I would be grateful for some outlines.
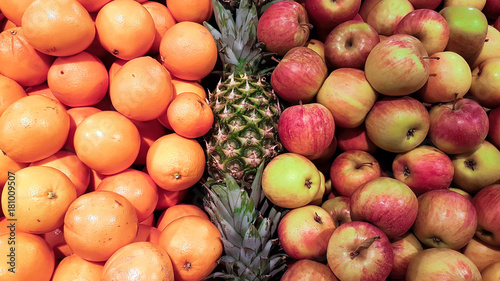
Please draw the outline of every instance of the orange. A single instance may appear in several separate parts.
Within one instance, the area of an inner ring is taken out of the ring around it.
[[[10,223],[5,216],[1,216],[0,219],[0,236],[4,234],[10,234],[10,228],[9,230]]]
[[[37,161],[31,163],[30,166],[42,166],[51,167],[56,169],[64,173],[71,181],[74,185],[76,192],[77,196],[82,195],[86,190],[89,184],[90,180],[90,168],[85,165],[77,156],[75,153],[61,150],[53,155],[41,160]]]
[[[17,231],[15,235],[15,273],[8,270],[12,268],[7,262],[7,255],[11,254],[10,250],[12,246],[9,241],[10,234],[4,234],[0,236],[0,255],[4,261],[0,263],[0,281],[26,281],[30,280],[49,281],[54,271],[55,265],[55,261],[54,254],[43,238],[37,235]]]
[[[132,204],[124,197],[118,193],[107,191],[94,191],[85,194],[77,198],[69,207],[64,220],[64,237],[67,243],[76,254],[85,259],[91,261],[105,261],[117,250],[123,246],[129,244],[135,239],[138,228],[138,222],[136,213]]]
[[[2,114],[9,105],[21,98],[27,96],[24,88],[15,81],[5,76],[0,75],[0,93],[2,93],[0,96],[0,117]]]
[[[198,216],[184,216],[172,222],[163,230],[159,239],[159,246],[166,250],[172,261],[176,281],[191,280],[201,280],[209,275],[215,269],[218,259],[222,256],[223,249],[220,232],[212,222]]]
[[[160,236],[161,235],[161,231],[156,228],[157,227],[141,224],[139,224],[138,233],[134,241],[135,242],[151,242],[157,244]]]
[[[95,107],[74,107],[76,108],[71,108],[67,110],[68,115],[69,113],[70,119],[70,127],[68,135],[68,137],[64,146],[64,149],[74,152],[74,136],[77,126],[87,117],[93,114],[101,111],[101,110]]]
[[[204,21],[208,21],[211,17],[213,13],[213,6],[211,0],[195,0],[191,1],[179,0],[166,0],[166,5],[170,10],[175,19],[179,22],[185,21],[189,21],[198,23],[202,24]]]
[[[159,216],[156,227],[162,232],[166,226],[173,221],[181,217],[194,215],[209,220],[208,215],[200,208],[194,205],[190,204],[178,204],[168,208]]]
[[[84,119],[76,128],[74,138],[74,145],[76,154],[85,164],[98,173],[105,175],[115,174],[129,168],[133,163],[137,157],[140,147],[140,135],[135,125],[126,117],[115,111],[102,111],[93,114]]]
[[[149,121],[140,121],[132,120],[138,129],[141,137],[141,144],[140,148],[139,153],[134,163],[136,165],[146,165],[146,159],[147,153],[151,145],[159,138],[166,134],[167,130],[160,124],[158,120],[154,119]]]
[[[102,180],[102,179],[106,177],[107,176],[98,173],[94,170],[91,169],[90,182],[88,187],[86,191],[87,192],[95,191],[97,187]]]
[[[207,76],[213,69],[217,61],[217,47],[214,39],[209,30],[202,25],[194,22],[178,22],[166,31],[160,43],[159,54],[160,52],[160,61],[171,74],[176,77],[181,79],[194,81],[199,80]]]
[[[63,108],[56,102],[48,98],[41,96],[29,96],[19,99],[6,108],[0,119],[0,149],[10,157],[13,161],[26,163],[43,159],[52,155],[62,148],[68,135],[69,129],[69,116],[64,108]]]
[[[128,118],[140,121],[147,121],[155,119],[163,113],[173,98],[173,88],[169,72],[156,60],[148,56],[144,56],[130,60],[123,65],[116,73],[113,78],[109,88],[109,94],[114,108]]]
[[[176,205],[183,201],[189,193],[189,189],[186,189],[178,191],[170,191],[160,188],[158,190],[159,199],[157,205],[155,209],[158,210],[164,210],[168,208]]]
[[[26,167],[16,172],[14,181],[15,190],[10,187],[5,186],[2,192],[2,204],[3,212],[9,216],[17,218],[16,225],[16,230],[37,234],[42,234],[54,230],[62,225],[65,213],[69,206],[77,197],[75,188],[73,184],[65,174],[58,170],[51,167],[37,166],[39,167]],[[15,206],[14,214],[8,211],[8,204],[12,202]]]
[[[155,209],[158,200],[157,187],[155,183],[148,174],[134,169],[127,169],[127,170],[105,177],[96,188],[96,190],[103,190],[115,192],[127,198],[134,207],[137,215],[138,221],[141,222],[150,216]]]
[[[202,178],[205,168],[206,160],[204,151],[199,142],[193,139],[185,138],[175,133],[171,133],[160,138],[155,141],[148,151],[146,165],[149,174],[159,187],[171,191],[176,191],[186,189],[192,186]]]
[[[189,92],[184,92],[176,96],[167,108],[167,119],[174,132],[187,138],[196,138],[201,137],[208,133],[212,127],[214,120],[214,116],[211,108],[208,103],[197,94]]]
[[[168,281],[174,281],[174,274],[171,260],[166,251],[154,243],[148,242],[135,242],[121,248],[113,254],[105,264],[101,281],[128,280]]]
[[[13,176],[9,173],[14,173],[18,171],[23,168],[27,167],[30,164],[26,163],[22,163],[14,161],[8,156],[4,154],[2,150],[0,150],[0,192],[10,176]]]
[[[83,259],[75,254],[73,254],[68,256],[61,260],[55,269],[53,276],[51,281],[59,281],[80,280],[85,281],[96,280],[100,280],[104,267],[104,262],[94,262]]]
[[[145,55],[151,47],[155,38],[155,27],[153,18],[146,8],[139,3],[133,0],[114,0],[103,6],[99,11],[96,18],[96,27],[98,36],[102,46],[116,57],[126,60],[130,60]]]
[[[87,11],[77,0],[35,0],[25,11],[23,15],[21,24],[26,39],[34,48],[43,53],[54,56],[68,56],[76,54],[84,50],[91,44],[94,39],[96,31],[92,19]]]
[[[63,104],[56,98],[46,82],[35,86],[28,87],[26,90],[26,94],[29,96],[37,95],[44,96],[51,99],[55,101],[59,104],[65,109],[69,109],[67,108],[69,107]]]
[[[21,24],[21,20],[24,13],[27,8],[34,0],[3,0],[1,1],[0,2],[0,9],[2,13],[7,19],[11,21],[18,26],[22,25]]]
[[[115,75],[118,70],[128,61],[126,60],[118,59],[118,58],[114,60],[110,67],[108,73],[109,77],[109,81],[111,84],[112,79]]]
[[[74,253],[73,252],[69,246],[67,244],[64,238],[63,228],[61,225],[61,227],[43,234],[42,236],[50,247],[51,247],[54,252],[54,253],[56,260],[61,260],[67,256],[68,256]]]
[[[151,1],[147,1],[142,3],[142,4],[148,11],[151,15],[153,19],[156,31],[155,35],[155,39],[152,46],[147,54],[153,55],[157,55],[159,52],[159,48],[161,40],[165,32],[172,26],[177,22],[172,15],[169,10],[165,5],[158,2]]]
[[[22,86],[33,86],[38,85],[46,81],[49,68],[53,62],[54,58],[38,51],[28,42],[25,35],[24,28],[18,27],[14,27],[0,33],[0,74],[4,75],[16,81]]]
[[[186,92],[192,92],[197,94],[203,99],[207,99],[207,95],[205,90],[201,84],[195,81],[190,81],[184,80],[174,77],[172,77],[172,82],[175,96],[181,93]]]
[[[76,0],[89,12],[97,12],[106,4],[113,0]]]
[[[154,226],[155,224],[155,213],[153,213],[145,219],[141,221],[140,222],[141,226],[142,225]]]

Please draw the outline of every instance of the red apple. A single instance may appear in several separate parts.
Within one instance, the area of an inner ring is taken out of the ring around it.
[[[500,184],[494,184],[480,190],[473,198],[472,202],[477,211],[478,225],[476,235],[478,238],[490,245],[496,246],[500,246]]]
[[[406,15],[414,10],[412,4],[407,0],[382,0],[377,3],[371,10],[368,14],[366,21],[369,24],[374,27],[378,34],[389,36],[393,35],[396,27],[399,23]]]
[[[290,281],[301,280],[305,281],[309,280],[313,281],[339,281],[328,266],[322,263],[315,261],[307,259],[302,259],[297,261],[290,265],[284,273],[280,280],[281,281]]]
[[[341,23],[355,18],[360,8],[361,0],[339,0],[335,1],[327,0],[305,0],[305,9],[306,9],[311,21],[315,28],[321,29],[328,33],[335,27]]]
[[[493,25],[494,28],[500,31],[500,15],[495,21]]]
[[[365,125],[361,124],[360,126],[353,128],[347,128],[337,127],[336,130],[337,142],[337,146],[340,150],[344,151],[351,150],[362,150],[372,154],[376,152],[378,148],[368,137],[366,133]]]
[[[488,133],[487,138],[497,149],[500,149],[500,108],[495,108],[488,113],[489,123],[489,129]],[[340,148],[339,142],[339,138],[338,141],[338,147]]]
[[[490,245],[476,237],[472,238],[468,244],[462,249],[462,253],[468,257],[478,268],[481,271],[487,266],[495,262],[500,262],[500,246],[494,246]]]
[[[486,0],[485,6],[484,7],[482,11],[487,17],[493,20],[496,20],[499,16],[500,18],[500,3],[496,0]]]
[[[418,253],[423,250],[423,248],[420,242],[411,232],[407,232],[406,234],[393,240],[391,244],[392,244],[394,256],[394,265],[390,274],[389,277],[391,280],[398,279],[404,279],[406,274],[408,265],[411,259]]]
[[[434,10],[441,4],[442,0],[409,0],[415,9],[429,9]]]
[[[343,224],[351,221],[350,210],[350,198],[343,196],[336,196],[328,199],[322,203],[321,207],[327,211],[332,218],[336,229]]]

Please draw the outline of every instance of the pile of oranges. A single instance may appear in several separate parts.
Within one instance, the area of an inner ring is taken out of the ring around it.
[[[199,82],[212,72],[217,62],[217,48],[212,34],[201,24],[213,17],[212,0],[162,0],[158,1],[112,0],[1,0],[0,5],[0,162],[1,211],[0,216],[0,281],[67,280],[130,280],[139,274],[142,280],[201,280],[213,271],[223,250],[219,231],[201,208],[184,202],[191,188],[200,181],[205,171],[206,161],[200,139],[213,126],[214,116],[207,102],[207,92]]]

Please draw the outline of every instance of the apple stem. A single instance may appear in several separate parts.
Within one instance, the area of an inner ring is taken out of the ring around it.
[[[431,77],[435,77],[438,75],[436,73],[432,73],[428,75]]]
[[[278,63],[280,63],[280,59],[276,58],[275,56],[271,56],[271,59],[277,62]]]
[[[376,240],[382,238],[379,236],[373,236],[375,237],[370,237],[366,239],[352,252],[350,254],[351,259],[355,258],[355,257],[359,256],[360,252],[365,249],[369,248]]]
[[[323,224],[321,217],[316,213],[318,212],[315,212],[314,220],[318,223],[321,224]]]
[[[458,93],[455,93],[455,97],[453,101],[452,108],[452,110],[455,110],[456,107],[456,103],[458,99]]]
[[[422,57],[422,59],[434,59],[438,60],[441,58],[439,57],[432,56],[428,56],[426,57]]]

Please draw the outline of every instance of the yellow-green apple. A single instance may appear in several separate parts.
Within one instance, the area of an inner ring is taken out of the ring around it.
[[[458,250],[465,246],[471,240],[475,233],[477,225],[477,218],[476,211],[471,201],[456,192],[445,189],[427,191],[418,197],[418,213],[414,224],[412,230],[415,236],[425,245],[429,247],[440,248],[448,248]]]
[[[380,177],[382,175],[382,171],[378,162],[373,155],[365,151],[359,150],[348,150],[338,155],[332,162],[330,170],[330,178],[332,185],[332,189],[342,196],[351,197],[355,190],[364,183],[372,179]]]
[[[372,154],[376,152],[378,148],[368,137],[366,131],[364,123],[359,126],[354,128],[348,128],[336,127],[336,132],[337,146],[341,151],[354,150],[362,150]]]
[[[496,262],[492,264],[491,264],[484,268],[481,272],[482,277],[482,281],[496,281],[500,280],[500,262]]]
[[[311,21],[315,28],[323,30],[327,34],[336,26],[345,21],[353,19],[357,14],[360,8],[361,0],[339,0],[335,1],[327,0],[305,0],[305,8]]]
[[[482,11],[487,17],[493,20],[497,19],[500,15],[500,3],[496,0],[486,0],[486,3]]]
[[[492,184],[482,189],[473,197],[472,202],[477,211],[478,225],[476,235],[478,238],[490,245],[496,246],[500,246],[500,184]]]
[[[367,115],[365,119],[365,124],[367,135],[374,144],[380,148],[387,151],[397,153],[408,151],[421,144],[426,137],[429,130],[430,122],[429,113],[423,104],[416,99],[409,96],[404,96],[400,97],[385,97],[378,100]]]
[[[389,36],[393,35],[396,27],[403,17],[409,13],[414,10],[412,4],[407,0],[382,0],[377,3],[371,10],[368,14],[366,21],[371,26],[376,30],[378,34]]]
[[[332,71],[326,79],[316,95],[316,101],[326,107],[331,113],[335,121],[335,125],[346,128],[353,128],[362,125],[366,116],[376,101],[379,95],[366,79],[364,71],[360,69],[352,68],[339,68]]]
[[[411,35],[405,34],[396,34],[390,36],[376,45],[369,54],[366,60],[365,67],[365,74],[367,79],[374,89],[382,94],[390,96],[399,96],[408,95],[420,89],[427,81],[429,74],[429,68],[428,55],[424,46],[418,39]]]
[[[500,57],[496,57],[487,59],[480,63],[477,67],[472,70],[472,81],[470,89],[470,94],[484,107],[492,109],[500,106]]]
[[[449,32],[448,25],[444,17],[434,10],[428,9],[417,9],[404,16],[394,30],[394,34],[407,34],[412,35],[421,41],[425,48],[428,54],[432,54],[444,51],[449,39]]]
[[[376,30],[371,26],[363,21],[355,20],[349,20],[338,25],[329,33],[325,40],[325,57],[327,64],[331,69],[342,68],[356,68],[363,69],[364,67],[367,56],[374,46],[380,42],[379,36]]]
[[[313,259],[320,258],[326,254],[329,240],[335,229],[333,220],[327,212],[319,206],[311,205],[301,207],[288,211],[279,222],[278,227],[278,237],[283,250],[291,257],[295,259]]]
[[[443,9],[444,7],[455,6],[466,6],[473,7],[479,10],[482,10],[484,7],[486,3],[486,0],[443,0]]]
[[[421,145],[409,151],[397,155],[393,160],[392,167],[394,178],[404,183],[418,196],[430,190],[445,189],[449,187],[452,182],[454,173],[454,166],[449,156],[435,147],[428,145]]]
[[[485,41],[481,49],[474,54],[474,55],[470,57],[468,61],[471,69],[475,68],[482,62],[487,59],[491,58],[500,57],[498,50],[500,49],[500,31],[493,26],[488,24],[488,29]]]
[[[366,22],[368,15],[373,7],[379,2],[382,0],[364,0],[362,2],[358,13],[362,20]]]
[[[338,281],[338,280],[333,273],[329,267],[325,264],[315,261],[308,259],[301,259],[292,263],[286,270],[280,280],[281,281],[294,281],[299,280],[308,281]]]
[[[457,281],[480,281],[482,280],[480,272],[471,260],[458,251],[446,248],[428,248],[420,252],[411,259],[408,268],[405,281],[437,281],[450,280]]]
[[[285,109],[280,116],[278,123],[278,133],[280,140],[287,151],[304,155],[313,155],[321,152],[327,148],[332,142],[335,134],[335,123],[334,118],[328,108],[319,103],[309,103],[289,106]]]
[[[343,224],[336,229],[330,238],[327,251],[327,260],[330,267],[339,280],[385,280],[389,275],[393,266],[393,252],[391,244],[384,232],[372,224],[360,221],[351,221]]]
[[[282,60],[278,64],[271,75],[271,84],[276,94],[284,100],[292,104],[307,103],[311,102],[319,90],[324,81],[328,75],[328,70],[325,62],[318,53],[311,49],[306,47],[295,47],[286,53]]]
[[[496,108],[488,112],[489,124],[489,129],[487,137],[487,140],[493,144],[498,149],[500,149],[500,108]],[[340,149],[341,146],[339,144],[339,140],[337,137],[337,145]]]
[[[333,221],[336,228],[345,223],[352,221],[350,214],[350,198],[343,196],[337,196],[332,198],[325,200],[321,206],[321,207],[327,211],[332,218]]]
[[[479,50],[482,46],[486,37],[488,23],[484,14],[479,10],[475,8],[466,6],[450,6],[444,8],[439,12],[447,21],[449,29],[449,40],[445,50],[456,52],[465,59],[467,59]]]
[[[442,0],[410,0],[410,1],[415,9],[429,9],[434,10],[441,4]]]
[[[472,200],[473,197],[467,192],[459,188],[454,187],[450,187],[447,189],[455,192],[456,192],[465,197],[469,200]]]
[[[471,85],[472,79],[471,69],[465,59],[455,52],[448,51],[433,53],[432,57],[437,59],[429,60],[430,72],[428,80],[424,86],[417,91],[416,97],[420,100],[427,103],[441,103],[453,101],[454,99],[464,97],[469,90]]]
[[[428,137],[437,148],[448,154],[457,154],[464,153],[476,150],[486,138],[489,127],[489,123],[487,113],[479,103],[472,99],[466,98],[462,98],[449,102],[440,104],[436,104],[432,106],[429,112],[430,118],[430,127]]]
[[[471,152],[453,155],[451,157],[454,168],[454,176],[453,185],[465,191],[474,196],[478,191],[485,187],[500,181],[500,152],[494,145],[487,141],[483,141],[479,148]]]
[[[481,272],[486,266],[495,262],[500,262],[500,246],[494,246],[490,245],[476,237],[473,237],[469,243],[460,251],[465,255],[477,266]]]
[[[325,54],[325,47],[324,42],[321,41],[313,38],[311,38],[306,42],[305,47],[307,47],[313,50],[317,53],[326,61]]]
[[[262,186],[265,195],[271,202],[280,207],[294,209],[309,204],[314,198],[320,188],[321,180],[318,170],[314,164],[307,158],[299,154],[287,152],[274,157],[266,166],[263,171]]]
[[[391,239],[401,236],[409,231],[414,222],[417,215],[418,207],[418,201],[416,196],[410,188],[405,184],[393,178],[387,177],[379,177],[368,181],[357,188],[351,197],[351,217],[353,221],[366,221],[372,223],[380,229]]]
[[[388,279],[395,280],[399,279],[404,280],[409,262],[416,254],[423,250],[423,248],[420,242],[411,232],[408,232],[402,236],[392,240],[392,244],[394,256],[394,264],[391,272]]]
[[[300,4],[294,1],[281,1],[273,4],[266,9],[261,16],[258,22],[257,29],[257,35],[258,41],[263,42],[267,51],[282,56],[291,49],[298,46],[304,46],[308,40],[310,35],[310,31],[312,27],[309,21],[308,15],[303,5]]]
[[[318,190],[318,191],[313,199],[310,203],[311,205],[315,205],[320,206],[323,202],[323,198],[325,194],[326,190],[326,183],[324,174],[320,171],[319,170],[320,178],[320,186]]]

